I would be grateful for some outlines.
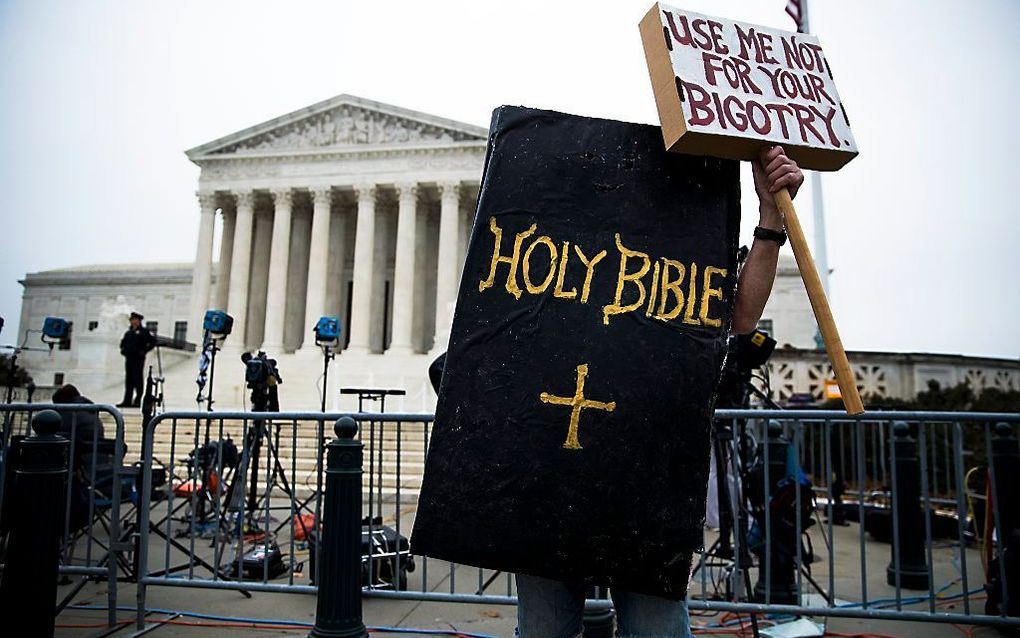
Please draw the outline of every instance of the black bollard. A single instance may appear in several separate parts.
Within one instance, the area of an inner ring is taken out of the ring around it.
[[[1002,544],[1001,558],[997,551],[988,570],[986,588],[988,595],[986,602],[986,614],[995,615],[1020,616],[1020,509],[1012,492],[1020,480],[1020,444],[1009,423],[997,423],[991,441],[991,467],[994,480],[993,487],[994,491],[993,514],[997,523],[995,531]]]
[[[767,486],[764,470],[761,475],[762,483],[765,488],[763,496],[764,507],[769,509],[768,521],[763,514],[756,518],[762,529],[762,540],[767,543],[759,554],[759,575],[754,587],[752,599],[756,602],[768,602],[772,604],[799,604],[800,599],[796,576],[796,544],[800,541],[796,533],[796,510],[794,498],[780,508],[775,497],[779,489],[779,483],[787,478],[787,463],[790,443],[782,436],[782,426],[777,420],[769,420],[765,444],[768,448],[768,469]],[[770,533],[764,533],[767,524]]]
[[[992,465],[994,472],[994,486],[997,498],[997,508],[993,513],[998,520],[1003,537],[1010,538],[1016,530],[1020,530],[1020,508],[1012,493],[1020,481],[1020,448],[1018,440],[1009,424],[1003,422],[996,424],[991,444],[992,450]]]
[[[925,528],[924,515],[921,504],[920,465],[917,440],[912,434],[910,427],[906,422],[898,421],[893,424],[893,446],[891,463],[894,476],[894,488],[891,493],[892,514],[895,518],[896,531],[891,541],[891,559],[887,569],[887,584],[897,586],[897,574],[901,588],[919,590],[927,589],[929,585],[929,573],[926,557]],[[899,548],[899,563],[897,572],[897,548]]]
[[[20,628],[19,635],[53,637],[55,623],[58,568],[68,476],[68,440],[56,434],[62,422],[60,415],[52,410],[44,410],[33,416],[32,425],[35,434],[22,440],[15,477],[11,487],[14,506],[11,518],[11,528],[5,566],[0,583],[0,618],[17,618]]]
[[[614,638],[614,621],[615,615],[612,608],[599,609],[590,607],[586,604],[583,613],[583,638]],[[609,598],[606,588],[600,588],[597,593],[595,587],[590,587],[586,597],[590,599],[596,598],[604,600]]]
[[[323,514],[320,572],[316,573],[318,588],[315,628],[309,634],[310,638],[366,638],[368,634],[362,618],[361,581],[361,522],[363,443],[353,440],[359,428],[351,417],[341,417],[335,424],[336,439],[327,444],[327,460]]]

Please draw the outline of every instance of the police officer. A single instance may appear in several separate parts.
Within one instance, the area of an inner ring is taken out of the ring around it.
[[[156,338],[142,325],[143,315],[133,311],[130,316],[130,327],[125,333],[120,343],[121,354],[125,357],[125,392],[123,400],[117,407],[140,407],[141,399],[144,391],[143,378],[143,371],[146,354],[156,346]]]

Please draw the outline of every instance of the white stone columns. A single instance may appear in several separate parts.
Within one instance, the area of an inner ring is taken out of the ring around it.
[[[216,289],[211,307],[222,310],[226,309],[228,300],[229,282],[236,216],[236,212],[221,209],[222,227]]]
[[[436,297],[435,341],[432,351],[441,352],[446,351],[454,303],[455,303],[461,265],[458,258],[458,240],[460,220],[459,202],[460,186],[458,182],[440,183],[441,207],[438,246]]]
[[[188,326],[188,340],[194,343],[201,344],[203,336],[202,325],[209,298],[211,280],[212,264],[213,240],[215,224],[216,196],[211,192],[199,192],[198,197],[200,205],[200,223],[195,264],[194,262],[191,292],[191,309]]]
[[[351,337],[348,349],[353,353],[369,353],[371,310],[375,249],[375,214],[376,192],[374,185],[360,185],[355,188],[358,200],[354,256],[353,289],[351,324],[348,328]]]
[[[306,292],[305,323],[310,325],[326,314],[325,302],[329,253],[330,224],[332,192],[331,187],[321,187],[311,191],[313,207]],[[302,350],[315,350],[314,341],[306,332]]]
[[[245,349],[246,322],[253,223],[254,194],[250,191],[236,193],[236,215],[228,297],[227,311],[234,319],[232,334],[227,341],[227,345],[241,350]]]
[[[393,330],[389,352],[395,354],[409,354],[413,353],[412,340],[416,232],[417,202],[418,187],[413,183],[396,184],[398,196],[398,214],[394,271],[393,314],[392,318]]]
[[[282,354],[283,348],[285,311],[288,298],[288,280],[291,222],[292,212],[292,192],[288,189],[281,189],[270,192],[274,202],[274,218],[270,254],[263,344],[261,349],[269,353]]]

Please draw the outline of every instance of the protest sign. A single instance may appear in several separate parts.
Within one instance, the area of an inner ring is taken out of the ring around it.
[[[809,34],[787,32],[721,18],[711,17],[656,3],[642,20],[639,26],[666,147],[673,152],[755,161],[764,147],[778,144],[803,169],[838,170],[858,154],[847,115],[834,84],[831,67],[817,39]],[[784,215],[788,235],[848,414],[864,413],[856,383],[789,192],[785,188],[775,194],[776,205]]]
[[[745,160],[756,158],[763,141],[779,145],[804,169],[836,170],[858,154],[845,109],[836,90],[830,65],[816,37],[809,34],[787,32],[672,8],[660,3],[651,9],[639,25],[667,148],[673,151]]]
[[[457,303],[411,544],[413,552],[460,563],[563,580],[588,580],[633,591],[683,599],[693,553],[701,544],[708,470],[711,414],[733,311],[739,206],[738,162],[666,153],[658,127],[504,106],[494,113],[480,194]]]

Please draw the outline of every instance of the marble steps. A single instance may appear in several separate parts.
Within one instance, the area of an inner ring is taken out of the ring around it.
[[[363,486],[367,500],[369,486],[377,498],[381,487],[383,501],[393,501],[396,496],[398,481],[397,466],[398,460],[400,465],[399,481],[401,502],[415,502],[421,484],[425,458],[425,424],[402,423],[398,446],[398,439],[395,424],[388,423],[383,427],[375,426],[376,442],[383,447],[371,449],[366,442],[365,450]],[[301,485],[315,483],[317,433],[316,423],[299,423],[297,437],[291,438],[291,424],[282,425],[280,439],[280,461],[289,481],[293,460],[296,493],[307,495],[306,488]],[[157,427],[154,434],[153,456],[162,462],[169,463],[172,451],[177,476],[185,476],[187,472],[185,461],[189,452],[196,446],[196,421],[192,419],[178,422],[176,433],[168,422]],[[138,461],[141,448],[141,421],[139,415],[125,415],[125,443],[128,447],[127,462]],[[230,436],[237,445],[243,439],[243,424],[239,421],[223,421],[223,438]],[[219,436],[219,422],[213,422],[210,431],[211,439]],[[199,443],[204,440],[204,423],[200,422],[197,437]]]

